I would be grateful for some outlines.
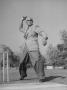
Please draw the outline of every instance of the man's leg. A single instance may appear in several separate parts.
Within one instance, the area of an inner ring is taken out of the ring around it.
[[[30,57],[29,59],[29,54],[27,52],[26,54],[23,61],[21,63],[19,67],[19,71],[20,73],[21,79],[24,79],[27,75],[26,70],[27,72],[27,65],[29,61]]]
[[[20,77],[21,81],[22,80],[27,76],[26,71],[27,70],[26,65],[25,66],[23,62],[22,62],[19,67],[19,71],[21,79]]]
[[[26,77],[27,77],[27,71],[26,73],[27,69],[27,66],[30,64],[31,65],[30,57],[28,52],[27,52],[24,58],[24,59],[21,63],[19,69],[20,75],[22,80],[23,79]]]
[[[37,74],[39,79],[44,79],[45,78],[44,65],[44,61],[45,60],[41,59],[40,54],[38,51],[34,51],[30,52],[31,61],[36,73]]]
[[[40,60],[36,61],[35,65],[34,68],[35,66],[35,71],[36,71],[40,80],[41,80],[45,79],[45,75],[44,68],[44,62],[41,58]]]

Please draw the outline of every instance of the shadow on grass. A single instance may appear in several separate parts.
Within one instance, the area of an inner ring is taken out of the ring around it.
[[[46,82],[51,81],[57,78],[65,79],[67,77],[57,76],[48,76],[50,77],[45,77],[45,79],[41,82]]]
[[[32,78],[28,79],[30,78],[26,78],[23,80],[18,79],[16,80],[12,80],[9,82],[5,82],[5,84],[10,84],[13,83],[11,84],[20,83],[27,83],[32,82],[39,81],[38,78]],[[48,82],[53,80],[57,78],[61,78],[61,80],[65,79],[67,77],[59,76],[50,76],[48,77],[44,77],[46,78],[41,81],[44,82]],[[0,84],[4,84],[2,83],[0,83]]]
[[[46,82],[51,81],[57,78],[65,79],[67,77],[59,76],[48,76],[50,77],[45,77],[45,79],[43,79],[43,82]],[[33,78],[29,79],[24,79],[24,81],[35,81],[39,79],[36,78]],[[21,79],[21,81],[22,81],[22,80]]]
[[[50,81],[56,78],[62,77],[60,76],[48,76],[50,77],[44,77],[46,78],[42,80],[45,82]],[[38,79],[36,78],[32,78],[28,79],[29,78],[22,80],[19,81],[34,81]]]

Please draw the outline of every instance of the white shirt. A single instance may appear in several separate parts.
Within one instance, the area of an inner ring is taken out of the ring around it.
[[[41,48],[41,45],[42,47],[44,43],[44,47],[47,43],[47,40],[44,39],[48,36],[47,35],[38,25],[33,26],[35,25],[32,26],[28,29],[26,33],[27,37],[27,39],[25,39],[25,42],[29,51],[33,51],[37,50]],[[25,36],[25,33],[24,34]]]

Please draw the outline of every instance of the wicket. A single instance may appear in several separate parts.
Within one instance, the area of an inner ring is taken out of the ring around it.
[[[3,52],[3,83],[5,80],[5,55],[6,53],[6,57],[7,67],[7,82],[9,82],[9,65],[8,56],[8,52]]]

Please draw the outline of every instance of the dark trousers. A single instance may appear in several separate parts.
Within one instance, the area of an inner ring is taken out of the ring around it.
[[[26,72],[27,70],[27,65],[28,63],[32,64],[32,68],[33,67],[35,71],[38,76],[39,79],[43,79],[45,77],[44,66],[44,59],[38,51],[33,51],[28,53],[27,53],[23,61],[20,65],[19,70],[21,78],[23,78],[27,76]]]

